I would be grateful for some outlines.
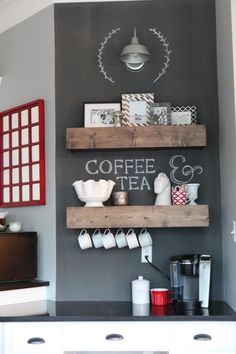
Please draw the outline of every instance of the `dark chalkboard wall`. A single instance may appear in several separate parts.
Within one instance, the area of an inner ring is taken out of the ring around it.
[[[153,252],[153,262],[169,273],[168,260],[172,254],[193,253],[210,253],[213,258],[212,297],[219,300],[222,295],[222,280],[219,155],[215,29],[215,12],[213,0],[156,0],[131,2],[59,4],[55,5],[56,73],[57,179],[57,300],[130,300],[130,282],[140,274],[151,280],[152,287],[169,286],[168,282],[147,264],[141,264],[140,249],[131,250],[123,249],[81,251],[77,243],[77,236],[80,230],[67,230],[65,214],[66,206],[77,206],[81,205],[75,194],[72,184],[75,180],[92,178],[85,170],[86,161],[93,159],[114,161],[114,159],[154,159],[155,173],[146,176],[152,189],[154,177],[160,172],[171,173],[170,158],[175,155],[183,155],[191,166],[199,165],[203,167],[203,174],[194,174],[192,182],[200,182],[199,203],[210,204],[210,228],[162,229],[149,229],[154,241]],[[139,92],[155,92],[155,101],[170,102],[174,105],[197,105],[199,122],[207,125],[208,147],[204,149],[121,151],[71,152],[65,149],[65,131],[67,127],[82,127],[84,123],[83,108],[84,102],[96,103],[121,102],[121,93],[135,93]],[[138,73],[129,72],[122,65],[118,57],[123,46],[129,42],[135,26],[140,40],[149,48],[152,58],[144,70]],[[172,52],[170,67],[162,78],[153,85],[153,80],[164,64],[163,49],[158,39],[151,35],[148,29],[154,27],[162,32],[166,37]],[[99,47],[107,34],[116,27],[121,29],[105,47],[103,59],[106,70],[117,84],[113,84],[104,78],[98,67],[97,56]],[[134,191],[130,192],[130,203],[135,204],[152,204],[156,198],[153,190]],[[104,175],[95,176],[114,179],[114,174]]]

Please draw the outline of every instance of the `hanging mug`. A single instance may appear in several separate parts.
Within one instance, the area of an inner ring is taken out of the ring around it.
[[[99,230],[101,229],[97,229],[93,232],[92,237],[93,244],[96,249],[99,248],[103,247],[102,236],[103,235],[101,231]]]
[[[90,236],[86,229],[82,229],[78,237],[78,242],[81,249],[84,250],[90,248],[92,248],[92,241]]]
[[[118,249],[119,248],[127,247],[128,243],[127,244],[126,236],[122,228],[121,228],[119,229],[118,229],[115,235],[115,238]]]
[[[133,229],[129,229],[126,235],[126,239],[129,249],[131,249],[139,247],[139,244],[138,239],[136,235],[136,234]]]
[[[103,234],[102,238],[102,242],[105,249],[109,249],[115,247],[116,247],[116,243],[115,238],[113,234],[110,229],[106,229]]]
[[[174,187],[172,187],[172,201],[173,205],[186,205],[187,203],[187,189],[186,185],[178,185]]]
[[[138,236],[139,243],[141,247],[145,247],[152,246],[152,239],[150,234],[146,228],[143,228],[140,232]]]

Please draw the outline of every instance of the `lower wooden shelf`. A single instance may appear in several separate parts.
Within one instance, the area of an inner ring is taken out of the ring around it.
[[[91,207],[67,207],[67,228],[71,229],[80,228],[117,228],[121,227],[126,228],[144,227],[148,228],[177,227],[205,227],[209,226],[209,211],[207,205],[187,205],[183,206],[125,206]]]

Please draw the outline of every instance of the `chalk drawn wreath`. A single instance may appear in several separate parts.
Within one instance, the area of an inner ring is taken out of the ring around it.
[[[171,51],[169,48],[169,44],[166,37],[159,30],[158,32],[156,28],[149,28],[149,31],[153,33],[159,40],[164,50],[164,63],[161,69],[158,73],[156,78],[153,81],[154,84],[164,75],[166,74],[167,70],[170,65],[170,57]],[[108,44],[112,37],[120,31],[120,28],[117,28],[113,29],[106,35],[99,48],[97,57],[98,59],[98,66],[105,79],[109,81],[114,84],[116,83],[113,79],[107,72],[103,63],[103,57],[105,46]]]

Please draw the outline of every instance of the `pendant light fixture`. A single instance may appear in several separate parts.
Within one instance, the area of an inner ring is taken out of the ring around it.
[[[132,71],[137,71],[141,70],[144,66],[146,62],[150,61],[150,54],[146,47],[144,45],[140,44],[136,33],[136,27],[134,30],[134,35],[131,40],[131,43],[125,46],[122,51],[120,56],[120,60],[124,63],[127,68]]]

